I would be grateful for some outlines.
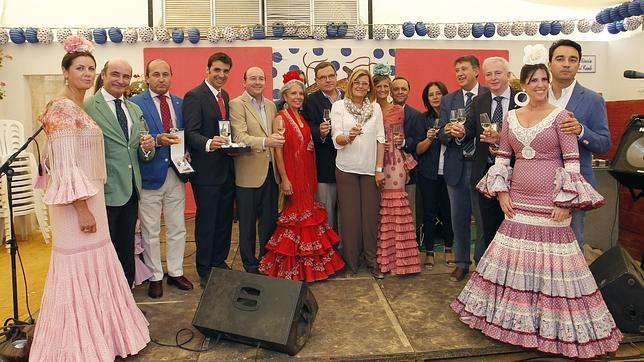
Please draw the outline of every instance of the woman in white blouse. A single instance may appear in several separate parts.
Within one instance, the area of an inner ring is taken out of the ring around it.
[[[384,182],[383,163],[385,135],[381,108],[375,101],[375,91],[371,77],[367,69],[354,70],[349,78],[345,99],[334,103],[331,110],[332,140],[338,152],[336,158],[336,178],[339,208],[342,210],[340,215],[342,250],[349,274],[357,273],[361,256],[364,258],[373,276],[380,279],[384,277],[380,271],[376,261],[377,241],[377,228],[380,198],[379,188]]]

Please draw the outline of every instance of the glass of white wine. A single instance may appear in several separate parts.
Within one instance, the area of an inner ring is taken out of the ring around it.
[[[220,134],[221,136],[226,138],[230,143],[230,126],[229,122],[225,121],[221,123],[220,132]]]
[[[462,125],[466,122],[466,113],[464,108],[459,108],[457,111],[457,122]]]
[[[282,117],[278,117],[275,119],[275,123],[276,131],[279,135],[284,136],[285,132],[284,119],[283,121]]]
[[[492,129],[492,125],[491,121],[489,117],[486,113],[482,113],[481,115],[480,113],[480,121],[481,127],[485,130],[490,130]]]
[[[146,121],[143,119],[141,119],[141,124],[139,132],[141,148],[144,154],[144,155],[146,159],[150,155],[151,151],[145,151],[142,144],[146,136],[149,135],[149,130]]]
[[[438,131],[440,128],[440,120],[439,118],[435,118],[432,124],[432,128]]]
[[[458,115],[458,111],[456,109],[452,109],[451,111],[450,109],[450,115],[449,122],[457,122]]]
[[[331,109],[324,109],[323,112],[323,121],[329,124],[329,130],[331,127],[330,110]]]

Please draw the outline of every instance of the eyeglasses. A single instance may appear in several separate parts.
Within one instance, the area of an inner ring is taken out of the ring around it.
[[[354,82],[353,85],[353,87],[359,88],[357,87],[366,88],[367,88],[371,85],[370,84],[369,82]]]
[[[316,78],[323,81],[329,80],[332,80],[336,78],[336,74],[332,74],[330,75],[320,76]]]

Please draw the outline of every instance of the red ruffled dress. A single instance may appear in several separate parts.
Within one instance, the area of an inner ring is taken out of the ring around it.
[[[417,165],[416,160],[409,154],[393,146],[393,133],[398,132],[403,132],[404,110],[400,105],[394,105],[383,117],[386,138],[391,147],[385,149],[384,164],[385,183],[381,191],[381,196],[377,242],[377,261],[382,272],[392,272],[396,274],[404,274],[417,273],[421,272],[416,234],[413,217],[408,200],[408,195],[405,190],[406,183],[409,178],[409,171]]]
[[[469,281],[451,307],[471,327],[494,339],[511,344],[575,358],[590,358],[617,350],[622,335],[609,312],[570,227],[571,218],[558,222],[551,219],[552,207],[591,209],[603,206],[604,200],[580,174],[578,146],[576,136],[562,133],[559,124],[568,117],[567,111],[557,108],[536,125],[526,129],[519,122],[515,111],[510,111],[502,129],[501,144],[495,163],[477,186],[478,190],[488,197],[495,197],[498,192],[509,192],[515,215],[504,220]],[[513,153],[516,159],[514,168],[510,167],[510,160]]]
[[[300,126],[296,120],[294,115],[290,109],[277,113],[284,119],[286,141],[283,147],[284,166],[293,188],[293,194],[289,196],[279,217],[275,231],[266,245],[267,252],[262,258],[259,268],[260,273],[274,277],[311,282],[325,279],[344,267],[344,261],[334,248],[339,242],[339,236],[327,222],[327,213],[323,204],[314,199],[317,188],[314,147],[308,123],[304,120]]]

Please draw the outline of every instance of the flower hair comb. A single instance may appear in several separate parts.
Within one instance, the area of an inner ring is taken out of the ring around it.
[[[94,49],[92,43],[83,37],[75,36],[69,36],[63,41],[64,48],[68,53],[79,52],[87,52],[91,53]]]
[[[291,70],[289,71],[283,75],[283,84],[285,84],[292,80],[296,80],[301,82],[301,75],[298,71],[294,70]]]
[[[385,76],[389,76],[390,74],[390,68],[388,65],[381,63],[379,63],[375,65],[373,69],[373,75]]]

